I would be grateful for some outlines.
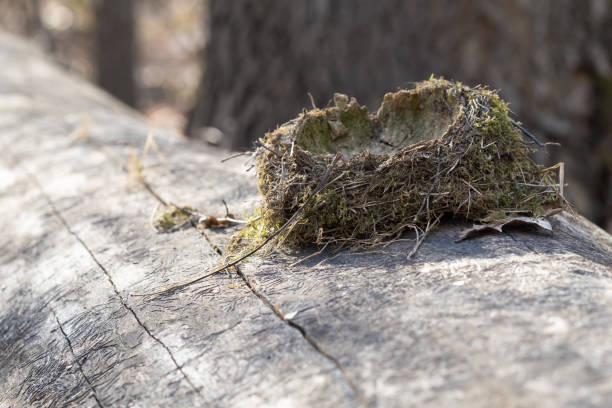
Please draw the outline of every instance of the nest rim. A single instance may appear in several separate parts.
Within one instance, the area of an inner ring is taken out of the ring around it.
[[[286,226],[280,242],[289,247],[334,244],[338,246],[377,246],[397,239],[408,229],[423,233],[446,213],[472,220],[503,219],[512,211],[536,216],[564,203],[552,175],[530,160],[530,148],[524,144],[520,131],[511,124],[507,105],[496,92],[481,86],[470,88],[460,83],[432,77],[410,89],[386,94],[380,107],[374,115],[354,99],[341,94],[334,94],[334,106],[323,109],[304,110],[298,117],[264,136],[256,153],[259,189],[263,199],[252,222],[240,234],[240,238],[257,243]],[[337,153],[342,155],[325,186],[291,226],[284,225],[306,202]],[[442,121],[428,114],[442,112]],[[428,127],[428,132],[419,132],[419,128]]]

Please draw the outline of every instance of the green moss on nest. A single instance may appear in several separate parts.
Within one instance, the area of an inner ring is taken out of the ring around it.
[[[265,135],[257,155],[259,185],[263,200],[259,215],[241,235],[251,242],[260,241],[281,227],[307,199],[329,167],[336,152],[342,153],[342,160],[335,165],[324,188],[316,195],[295,224],[284,233],[283,242],[291,246],[333,243],[344,245],[374,245],[398,237],[404,229],[421,228],[446,213],[468,219],[500,218],[518,212],[538,215],[551,206],[559,206],[561,202],[553,179],[531,160],[529,150],[509,118],[507,105],[496,93],[483,87],[471,88],[441,79],[432,78],[416,85],[414,89],[386,94],[376,114],[371,114],[353,98],[338,94],[334,95],[335,107],[305,111],[294,122]]]
[[[330,154],[339,151],[350,153],[369,141],[374,136],[374,128],[367,107],[359,105],[353,97],[348,101],[348,96],[341,94],[334,94],[335,106],[324,110],[318,109],[305,112],[301,115],[300,125],[296,128],[295,144],[305,150],[318,154]]]
[[[386,94],[376,116],[384,128],[384,133],[382,137],[387,143],[395,147],[403,146],[425,140],[432,140],[442,136],[457,114],[460,107],[456,100],[457,94],[454,89],[443,86],[444,81],[433,78],[429,81],[420,82],[414,90],[401,90],[397,92]]]

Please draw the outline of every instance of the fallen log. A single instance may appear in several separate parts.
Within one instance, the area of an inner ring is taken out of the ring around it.
[[[240,159],[219,163],[229,153],[189,142],[171,132],[155,131],[160,154],[142,155],[151,124],[94,87],[53,67],[35,48],[11,36],[0,34],[0,143],[0,403],[0,407],[119,406],[604,406],[612,397],[612,237],[580,216],[564,213],[551,217],[553,235],[514,230],[455,243],[465,223],[445,222],[426,239],[415,256],[408,258],[414,244],[410,236],[379,250],[335,253],[325,251],[281,252],[249,258],[236,269],[217,274],[182,290],[151,297],[133,296],[198,276],[223,262],[224,246],[233,230],[199,230],[189,227],[161,234],[152,226],[151,215],[162,201],[192,207],[208,214],[225,215],[223,199],[236,216],[250,213],[257,199],[256,181]]]

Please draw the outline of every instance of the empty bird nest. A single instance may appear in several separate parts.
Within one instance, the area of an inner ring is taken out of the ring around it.
[[[413,89],[386,94],[376,114],[372,114],[354,99],[341,94],[334,94],[334,106],[302,112],[298,117],[264,136],[256,153],[259,190],[264,197],[255,217],[239,236],[239,241],[260,242],[281,230],[281,242],[292,247],[332,244],[343,246],[372,246],[397,239],[405,230],[425,231],[446,215],[473,220],[502,220],[513,215],[539,216],[552,207],[559,207],[563,201],[553,173],[532,162],[529,145],[523,141],[521,132],[509,117],[507,104],[493,91],[484,87],[469,87],[442,79],[432,78],[417,84]]]

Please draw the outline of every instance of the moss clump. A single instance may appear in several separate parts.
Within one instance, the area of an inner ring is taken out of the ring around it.
[[[189,207],[180,208],[170,204],[171,205],[165,205],[158,207],[153,216],[153,225],[156,230],[160,232],[172,232],[182,228],[190,223],[191,218],[191,214],[193,214],[193,209]]]
[[[507,105],[495,92],[483,87],[471,88],[441,79],[432,78],[411,89],[386,94],[377,114],[371,114],[353,98],[338,94],[334,96],[335,106],[303,112],[296,120],[264,136],[260,141],[263,146],[257,153],[258,184],[263,200],[258,217],[242,234],[251,241],[260,241],[281,227],[308,198],[328,169],[335,154],[340,151],[342,158],[332,169],[325,187],[316,195],[295,224],[284,233],[283,242],[291,246],[334,243],[342,245],[374,245],[399,236],[405,229],[422,228],[445,213],[468,219],[501,218],[511,213],[541,214],[548,207],[562,205],[553,179],[531,160],[529,150],[509,118]]]
[[[349,154],[360,148],[364,143],[368,143],[374,135],[374,126],[367,108],[358,104],[355,98],[348,99],[347,95],[339,94],[334,94],[335,106],[323,110],[319,109],[303,112],[299,124],[295,129],[294,143],[301,148],[315,154],[327,154],[339,151]]]

